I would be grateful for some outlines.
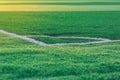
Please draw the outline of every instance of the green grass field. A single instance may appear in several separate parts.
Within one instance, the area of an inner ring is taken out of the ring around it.
[[[120,21],[120,14],[119,16],[120,12],[119,11],[113,12],[106,11],[105,13],[104,11],[98,12],[92,12],[88,11],[90,12],[1,12],[0,15],[0,26],[1,24],[0,28],[5,30],[8,31],[23,35],[54,35],[52,36],[59,35],[67,35],[82,36],[99,37],[114,39],[120,39]]]
[[[120,42],[116,42],[96,44],[89,45],[59,46],[41,46],[21,39],[1,33],[0,34],[0,80],[120,80]],[[57,36],[79,36],[88,37],[105,38],[113,40],[120,40],[120,11],[111,11],[106,11],[53,11],[34,11],[36,12],[29,11],[25,12],[23,11],[15,12],[17,11],[7,12],[1,11],[0,14],[0,30],[3,30],[20,35],[27,36],[35,36],[31,38],[51,44],[52,43],[65,43],[86,42],[93,41],[95,40],[77,39],[73,39],[69,38],[65,39],[61,38],[60,39],[56,38],[40,37],[36,37],[40,35]],[[113,5],[119,5],[119,3],[117,3]],[[69,5],[67,4],[60,4],[61,5]],[[104,4],[97,2],[100,4]],[[53,5],[55,4],[51,4],[49,5]],[[91,4],[89,5],[93,5],[95,4]],[[59,4],[58,2],[57,5],[59,5]]]
[[[120,53],[120,49],[119,42],[117,43],[110,43],[95,45],[77,46],[45,47],[40,46],[12,37],[10,37],[6,35],[0,34],[0,76],[1,80],[34,80],[82,80],[80,79],[89,80],[119,80],[120,78]],[[0,29],[3,29],[7,31],[12,32],[19,34],[26,35],[32,34],[37,35],[41,34],[54,35],[67,35],[84,36],[105,37],[113,39],[118,39],[120,38],[119,31],[119,17],[118,17],[120,12],[60,12],[62,13],[54,12],[48,12],[50,13],[44,12],[40,13],[38,12],[34,13],[30,12],[24,13],[26,12],[0,12],[1,16],[0,23]]]
[[[45,2],[41,2],[29,3],[25,2],[15,3],[10,2],[12,3],[0,3],[0,5],[12,5],[10,4],[15,5],[17,5],[15,4],[20,5],[120,5],[120,2],[73,2],[75,3],[68,2],[70,3],[66,2],[59,2],[59,4],[56,0],[56,2],[47,2],[49,3]]]
[[[86,42],[91,42],[96,40],[83,39],[76,39],[66,38],[68,39],[62,38],[58,38],[60,39],[55,38],[41,37],[31,37],[33,38],[40,41],[45,42],[49,44],[58,43],[73,43]]]
[[[48,47],[44,47],[32,44],[22,40],[12,37],[7,36],[2,34],[0,34],[0,59],[0,79],[3,80],[49,80],[82,80],[80,79],[89,80],[119,80],[120,78],[120,53],[120,42],[116,43],[109,43],[96,45],[80,46],[74,46]]]

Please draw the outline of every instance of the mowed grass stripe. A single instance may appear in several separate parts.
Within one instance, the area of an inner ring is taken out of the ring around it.
[[[0,5],[120,5],[120,2],[71,2],[73,3],[69,2],[13,2],[9,3],[11,2],[7,3],[8,2],[4,3],[0,3]]]
[[[120,11],[120,6],[118,5],[108,5],[110,6],[103,5],[99,6],[101,5],[97,6],[99,5],[90,5],[92,6],[87,5],[77,6],[78,5],[74,6],[68,5],[70,6],[66,5],[0,5],[0,11]]]
[[[90,2],[80,1],[7,1],[9,2],[5,1],[0,1],[0,11],[119,11],[120,9],[120,4],[119,0],[118,2],[114,1],[116,2],[111,1],[110,3],[110,1],[106,2],[108,1],[100,2],[92,2],[88,1]]]
[[[58,12],[54,11],[56,12],[1,12],[0,15],[0,29],[6,30],[6,31],[14,33],[21,35],[43,35],[60,36],[81,36],[98,37],[112,39],[120,39],[120,11],[103,11],[97,12],[99,11],[94,11],[78,12],[80,11],[72,12],[74,11],[68,12],[64,12],[66,11],[60,12]]]

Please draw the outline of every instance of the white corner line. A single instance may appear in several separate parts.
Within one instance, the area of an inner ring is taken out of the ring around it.
[[[35,39],[30,38],[26,36],[22,36],[17,34],[8,32],[4,30],[0,30],[0,34],[1,33],[14,37],[19,38],[25,40],[29,42],[31,42],[35,44],[37,44],[43,46],[47,46],[47,44],[43,42],[35,40]]]
[[[84,37],[80,37],[70,36],[72,37],[68,36],[60,36],[56,37],[48,36],[43,36],[42,34],[42,37],[57,38],[74,38],[87,39],[100,40],[100,41],[89,42],[75,43],[62,43],[48,44],[41,41],[36,40],[27,36],[24,36],[13,33],[5,31],[6,30],[0,30],[0,34],[1,33],[14,37],[19,38],[32,43],[37,44],[41,46],[66,46],[79,45],[86,45],[95,44],[106,43],[115,42],[119,42],[120,40],[112,40],[104,38],[98,38]]]
[[[76,36],[53,36],[55,37],[51,36],[45,35],[41,35],[38,37],[42,37],[55,38],[59,38],[57,39],[62,38],[66,38],[79,39],[86,39],[93,40],[97,40],[100,41],[98,40],[103,41],[110,41],[110,39],[102,38],[89,37],[85,37],[81,36],[82,37]],[[31,34],[31,36],[32,36],[32,35]],[[33,35],[33,37],[34,37],[34,36]],[[36,36],[35,35],[35,37],[36,37]]]

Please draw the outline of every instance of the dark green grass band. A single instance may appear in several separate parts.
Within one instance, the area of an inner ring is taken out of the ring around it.
[[[72,36],[96,37],[106,38],[111,39],[120,39],[120,11],[96,11],[90,12],[92,11],[82,12],[68,12],[60,11],[62,12],[57,12],[53,11],[55,12],[0,12],[0,29],[6,30],[6,31],[22,35],[44,35],[57,36],[61,35]]]
[[[59,43],[77,43],[88,42],[92,42],[96,40],[93,40],[85,39],[71,38],[55,38],[41,37],[31,37],[33,38],[40,41],[50,44]]]

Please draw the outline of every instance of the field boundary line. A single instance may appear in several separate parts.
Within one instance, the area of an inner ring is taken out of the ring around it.
[[[70,36],[72,37],[68,36],[61,36],[55,37],[51,36],[41,35],[43,37],[56,38],[75,38],[84,39],[88,39],[99,40],[101,41],[88,42],[74,43],[62,43],[48,44],[44,42],[40,41],[39,41],[29,37],[27,37],[31,35],[29,35],[27,36],[15,34],[15,33],[8,32],[4,30],[0,30],[0,34],[1,33],[14,37],[22,39],[29,42],[43,46],[65,46],[78,45],[86,45],[95,44],[106,43],[115,42],[119,42],[120,40],[112,40],[104,38],[99,38],[85,37],[80,37]]]
[[[30,38],[26,36],[22,36],[17,34],[8,32],[4,30],[0,30],[0,34],[1,33],[14,37],[22,39],[27,41],[30,42],[34,43],[39,45],[46,46],[47,44],[43,42],[35,40],[35,39]]]
[[[112,40],[110,41],[99,41],[89,42],[77,43],[62,43],[50,44],[50,46],[66,46],[79,45],[91,45],[96,44],[107,43],[116,42],[120,42],[120,40]]]
[[[27,35],[25,36],[32,37],[41,37],[54,38],[58,38],[58,39],[62,38],[66,38],[79,39],[83,39],[96,40],[106,41],[110,41],[110,39],[104,38],[99,38],[93,37],[89,37],[79,36],[81,37],[77,36],[54,36],[42,35]]]

